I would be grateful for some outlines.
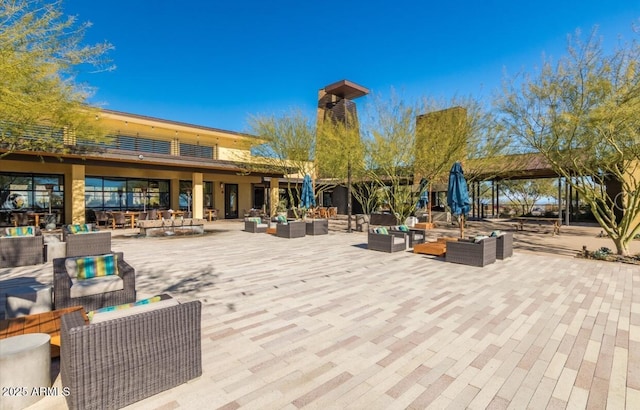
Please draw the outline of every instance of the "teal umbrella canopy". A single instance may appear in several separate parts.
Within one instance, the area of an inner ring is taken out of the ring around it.
[[[450,208],[453,215],[466,215],[469,213],[471,204],[470,202],[468,188],[460,162],[455,162],[450,170],[447,194],[447,203]]]
[[[312,207],[316,205],[315,198],[311,177],[307,173],[303,180],[301,196],[300,201],[300,206],[303,208],[308,208]]]

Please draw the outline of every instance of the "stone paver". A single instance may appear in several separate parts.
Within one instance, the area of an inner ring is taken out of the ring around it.
[[[203,304],[202,329],[203,374],[200,378],[137,403],[131,409],[164,408],[277,409],[500,408],[640,408],[640,377],[638,373],[640,334],[640,266],[584,260],[518,248],[512,258],[479,268],[447,263],[439,258],[405,252],[385,253],[366,250],[366,234],[333,232],[328,235],[293,239],[243,232],[239,222],[218,222],[208,226],[215,231],[200,237],[164,238],[113,237],[113,250],[124,252],[126,261],[136,268],[139,299],[166,292],[182,300],[200,299]],[[50,262],[41,266],[0,269],[0,286],[5,288],[29,279],[51,284],[52,270]],[[46,397],[31,408],[35,409],[67,408],[63,397]],[[61,386],[58,375],[53,386]]]

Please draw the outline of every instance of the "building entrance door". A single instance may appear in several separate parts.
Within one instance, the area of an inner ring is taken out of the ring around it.
[[[225,219],[238,219],[238,184],[225,184]]]

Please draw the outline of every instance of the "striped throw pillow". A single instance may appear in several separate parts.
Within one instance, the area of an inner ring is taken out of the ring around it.
[[[76,270],[78,279],[87,279],[118,274],[117,260],[117,256],[113,254],[85,257],[76,259]]]
[[[158,302],[164,298],[160,296],[156,296],[135,302],[113,306],[109,306],[105,307],[92,311],[88,312],[87,316],[91,322],[95,314],[100,313],[108,312],[130,308],[136,306],[144,305],[156,302]]]
[[[5,229],[6,236],[9,237],[15,237],[34,236],[35,232],[34,227],[30,226],[27,226],[23,227],[10,227]]]

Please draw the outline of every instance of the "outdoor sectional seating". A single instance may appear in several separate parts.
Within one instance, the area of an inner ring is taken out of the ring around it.
[[[306,221],[306,235],[321,235],[328,234],[328,219],[313,219]]]
[[[291,221],[287,223],[277,223],[276,228],[276,236],[284,238],[298,238],[306,236],[306,225],[305,221]]]
[[[39,264],[43,263],[43,252],[44,246],[43,237],[39,229],[33,226],[28,227],[6,228],[6,234],[12,236],[6,236],[0,237],[0,268],[33,265]],[[10,232],[24,231],[25,235],[15,236]]]
[[[130,303],[136,301],[135,276],[135,269],[123,260],[123,253],[114,253],[117,259],[117,278],[111,277],[107,279],[110,283],[104,283],[99,284],[104,291],[95,292],[89,289],[89,285],[93,286],[99,278],[87,279],[93,281],[89,284],[81,283],[78,291],[72,291],[72,287],[83,280],[72,279],[73,272],[69,273],[70,267],[78,257],[57,258],[53,260],[53,288],[55,309],[59,309],[74,306],[82,306],[88,311],[108,306]],[[115,283],[119,278],[122,283]],[[95,258],[99,256],[85,257],[86,258]]]
[[[481,267],[496,262],[496,237],[486,237],[478,241],[468,240],[462,240],[447,242],[446,247],[446,261],[456,263],[473,266]]]
[[[77,311],[61,316],[61,374],[62,386],[70,390],[66,398],[69,409],[117,409],[172,388],[202,375],[201,328],[201,301],[190,301],[136,313],[133,306],[124,310],[131,310],[130,314],[98,323],[86,324],[81,313]]]
[[[63,236],[63,240],[66,244],[66,257],[105,254],[111,252],[111,232],[107,231],[97,231],[92,224],[83,224],[79,225],[67,225],[62,228]]]
[[[254,233],[263,233],[267,231],[269,224],[265,222],[259,217],[250,217],[245,219],[245,224],[244,231]]]
[[[395,226],[390,226],[389,229],[390,232],[400,232],[405,233],[408,237],[408,247],[413,249],[414,245],[424,243],[426,239],[425,231],[421,229],[414,229],[410,228],[405,225],[397,225]]]
[[[513,234],[510,232],[503,232],[496,237],[496,259],[502,260],[512,256],[513,254]]]
[[[377,230],[373,228],[368,231],[368,249],[391,253],[392,252],[403,251],[407,249],[408,241],[408,236],[406,232],[392,231],[388,231],[388,233],[379,233],[375,231]]]

